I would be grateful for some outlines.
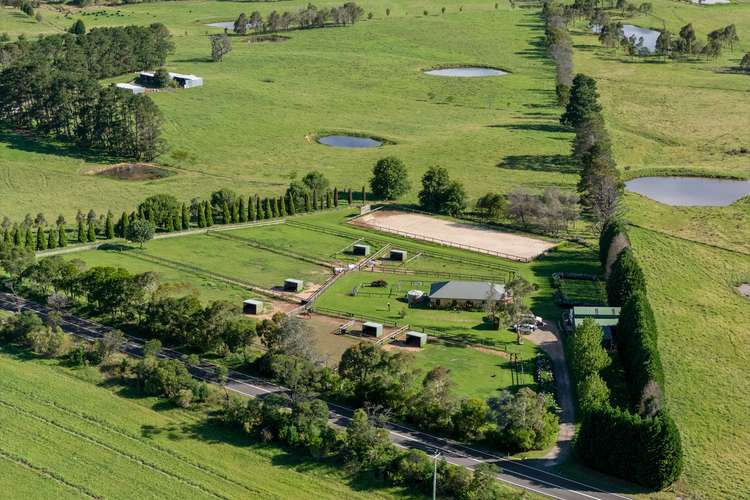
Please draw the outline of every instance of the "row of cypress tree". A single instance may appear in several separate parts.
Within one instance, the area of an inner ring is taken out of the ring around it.
[[[607,286],[609,305],[622,307],[615,338],[618,346],[618,355],[623,367],[626,388],[628,396],[628,408],[615,408],[608,402],[589,408],[584,414],[576,442],[576,453],[589,466],[649,487],[662,489],[678,479],[683,467],[683,453],[680,433],[663,400],[664,375],[657,344],[657,327],[647,295],[645,276],[629,244],[624,224],[612,221],[602,232],[600,238],[600,258],[603,266],[608,272]]]

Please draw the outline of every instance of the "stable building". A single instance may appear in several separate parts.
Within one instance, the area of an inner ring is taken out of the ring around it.
[[[362,326],[362,331],[363,335],[373,336],[377,338],[381,337],[383,333],[383,325],[379,323],[371,322],[365,322]]]
[[[474,281],[455,281],[439,282],[433,283],[430,290],[429,297],[431,307],[442,309],[456,308],[465,309],[484,309],[489,301],[494,301],[496,307],[510,300],[504,285],[495,283]]]
[[[396,261],[404,262],[407,258],[407,252],[406,250],[396,249],[391,249],[390,254],[390,259]]]
[[[427,344],[427,334],[425,333],[413,331],[409,331],[406,333],[405,344],[409,346],[414,346],[422,348]]]
[[[301,292],[304,288],[304,284],[303,280],[289,278],[285,279],[283,287],[284,291],[291,292]]]
[[[363,256],[368,256],[371,252],[371,248],[368,244],[354,244],[352,247],[352,252],[354,255]]]
[[[258,300],[248,299],[243,302],[243,314],[258,315],[263,312],[263,302]]]

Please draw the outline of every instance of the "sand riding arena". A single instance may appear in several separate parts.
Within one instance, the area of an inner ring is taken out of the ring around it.
[[[554,247],[555,243],[525,236],[499,231],[485,226],[448,220],[424,214],[394,210],[382,210],[369,213],[356,219],[351,223],[369,228],[412,238],[497,256],[518,261],[527,262]]]

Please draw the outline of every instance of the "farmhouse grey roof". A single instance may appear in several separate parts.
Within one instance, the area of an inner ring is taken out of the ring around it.
[[[429,295],[431,299],[479,300],[487,300],[491,292],[497,300],[501,299],[505,294],[505,289],[504,285],[489,283],[491,282],[464,281],[453,281],[432,283]]]

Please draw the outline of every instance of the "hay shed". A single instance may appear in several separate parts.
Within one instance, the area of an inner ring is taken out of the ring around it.
[[[248,299],[243,302],[243,314],[250,314],[254,315],[261,314],[263,310],[263,302],[258,300]]]
[[[303,280],[289,278],[285,279],[283,287],[284,291],[295,292],[301,292],[304,288],[304,284]]]
[[[352,253],[355,255],[366,256],[370,254],[371,252],[371,248],[369,245],[360,243],[358,244],[354,244],[352,247]]]
[[[369,335],[373,336],[377,338],[381,337],[383,333],[383,325],[379,323],[371,322],[365,322],[362,327],[362,331],[363,335]]]
[[[400,262],[406,261],[407,257],[407,252],[406,250],[396,249],[391,249],[390,254],[390,259],[396,261],[402,261]]]
[[[424,347],[427,343],[427,335],[428,334],[414,331],[408,331],[406,334],[405,344],[411,346]]]

